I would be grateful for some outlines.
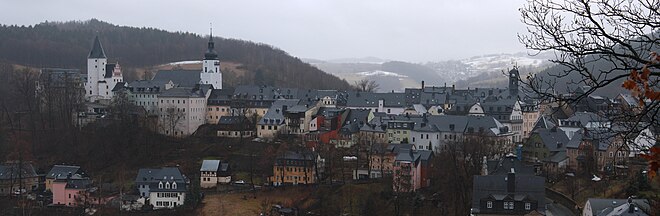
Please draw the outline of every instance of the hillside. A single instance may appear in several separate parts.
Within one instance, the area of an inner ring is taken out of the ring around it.
[[[110,62],[118,61],[122,65],[127,81],[142,78],[140,70],[172,62],[198,60],[202,59],[208,39],[196,34],[180,32],[172,32],[151,28],[140,28],[119,26],[93,19],[88,21],[58,23],[46,22],[31,26],[0,25],[0,61],[15,64],[37,67],[52,67],[85,69],[87,56],[94,36],[98,34]],[[347,89],[351,86],[345,81],[324,72],[279,49],[269,45],[240,40],[215,37],[216,49],[222,62],[237,65],[241,72],[229,71],[225,74],[225,86],[233,86],[243,84],[273,85],[283,87],[334,89]],[[242,77],[233,77],[240,73]]]

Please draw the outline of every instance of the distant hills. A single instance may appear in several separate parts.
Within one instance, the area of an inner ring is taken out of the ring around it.
[[[413,63],[381,59],[376,57],[334,59],[325,61],[321,60],[309,59],[303,60],[324,71],[345,79],[351,82],[365,78],[374,80],[380,84],[380,91],[400,91],[408,87],[419,87],[422,80],[427,85],[443,86],[453,84],[460,88],[475,87],[506,87],[508,80],[502,71],[507,71],[516,65],[520,68],[522,74],[538,72],[550,66],[548,59],[555,57],[547,53],[531,56],[526,53],[516,53],[514,54],[497,54],[477,56],[465,59],[420,63]]]
[[[153,28],[140,28],[119,26],[93,19],[86,21],[58,22],[46,22],[31,26],[0,25],[0,62],[29,66],[38,68],[43,67],[75,68],[86,71],[86,60],[94,35],[99,36],[110,62],[118,61],[122,66],[127,81],[143,78],[143,73],[153,69],[157,66],[173,62],[197,60],[201,60],[209,38],[186,32],[169,32]],[[215,37],[216,47],[222,63],[226,63],[236,70],[228,69],[224,75],[225,87],[246,84],[272,85],[282,87],[335,89],[350,89],[349,83],[335,76],[328,74],[273,46],[241,40]]]

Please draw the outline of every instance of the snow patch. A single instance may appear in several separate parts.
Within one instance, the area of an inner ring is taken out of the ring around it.
[[[166,65],[176,65],[193,64],[199,64],[203,62],[199,60],[192,60],[190,61],[182,61],[169,63]]]
[[[405,78],[409,76],[402,75],[392,72],[377,70],[373,70],[375,71],[368,71],[356,73],[359,75],[366,76],[388,76],[404,78]]]

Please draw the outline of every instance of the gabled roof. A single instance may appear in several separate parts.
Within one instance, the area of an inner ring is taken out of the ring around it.
[[[85,174],[83,173],[82,173],[79,166],[59,165],[54,165],[46,176],[46,178],[55,179],[66,179],[68,174],[75,174],[80,172],[80,174]]]
[[[623,199],[609,199],[593,198],[589,198],[587,201],[591,207],[593,215],[636,215],[643,216],[648,214],[644,213],[650,211],[650,205],[648,200],[644,199],[632,199],[632,204],[645,212],[637,211],[636,214],[626,214],[628,209],[629,204],[629,200]]]
[[[203,162],[201,166],[200,171],[209,171],[216,172],[219,170],[221,162],[219,161],[221,160],[203,160]]]
[[[180,171],[177,167],[165,167],[157,169],[147,168],[143,168],[139,170],[135,180],[136,184],[141,185],[149,185],[150,189],[150,192],[165,191],[186,191],[186,183],[187,179]],[[165,183],[170,182],[168,183],[177,182],[177,189],[167,189],[164,187],[161,189],[158,188],[160,182]]]
[[[162,82],[166,83],[171,81],[180,87],[194,87],[195,85],[200,83],[200,71],[196,70],[159,70],[155,75],[152,80],[153,81]]]
[[[110,78],[114,75],[113,74],[116,64],[112,63],[109,63],[105,65],[105,71],[104,78]]]
[[[93,42],[92,48],[88,56],[88,59],[97,59],[106,58],[106,56],[103,49],[98,37],[99,36],[96,36]]]
[[[194,87],[176,87],[168,89],[162,92],[159,96],[160,97],[173,97],[177,98],[194,97],[205,97],[208,90],[212,89],[212,86],[208,84],[199,84]]]
[[[549,116],[543,115],[537,120],[533,129],[534,130],[538,129],[543,128],[547,129],[552,128],[556,125]]]
[[[545,146],[550,152],[561,151],[565,151],[567,145],[570,141],[565,132],[559,128],[555,128],[545,129],[540,129],[536,131]]]
[[[524,165],[522,161],[519,160],[515,157],[507,157],[500,160],[491,160],[487,162],[488,175],[505,175],[513,169],[516,174],[527,175],[534,175],[534,167],[530,166]]]
[[[477,213],[480,212],[480,200],[488,197],[499,196],[499,198],[504,199],[507,195],[516,200],[527,199],[537,201],[538,205],[536,210],[540,212],[545,212],[545,178],[539,176],[529,175],[520,175],[516,173],[515,176],[515,192],[507,192],[507,175],[488,175],[484,176],[476,175],[473,178],[473,186],[472,205],[473,213]]]
[[[261,125],[279,125],[284,124],[284,121],[283,108],[289,109],[287,108],[297,105],[299,100],[297,99],[281,99],[279,100],[275,100],[264,116],[259,120],[258,124]]]
[[[34,168],[31,163],[24,163],[21,165],[17,162],[11,162],[4,164],[0,165],[0,180],[9,180],[16,179],[20,176],[23,178],[27,178],[36,177],[37,175]]]

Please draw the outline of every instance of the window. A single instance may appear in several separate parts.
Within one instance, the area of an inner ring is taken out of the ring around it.
[[[172,185],[172,189],[177,189],[177,185],[176,182],[173,182]],[[210,182],[210,178],[208,178],[209,180]]]
[[[514,202],[509,202],[509,205],[510,209],[514,209]]]
[[[525,203],[525,210],[531,210],[531,203]]]
[[[161,182],[159,182],[159,184],[158,188],[161,189],[163,188],[163,183]]]
[[[503,202],[504,208],[505,209],[509,209],[509,205],[508,204],[510,203],[506,202]]]
[[[492,201],[488,201],[487,204],[487,208],[490,208],[488,209],[492,208],[492,203],[493,205]]]

